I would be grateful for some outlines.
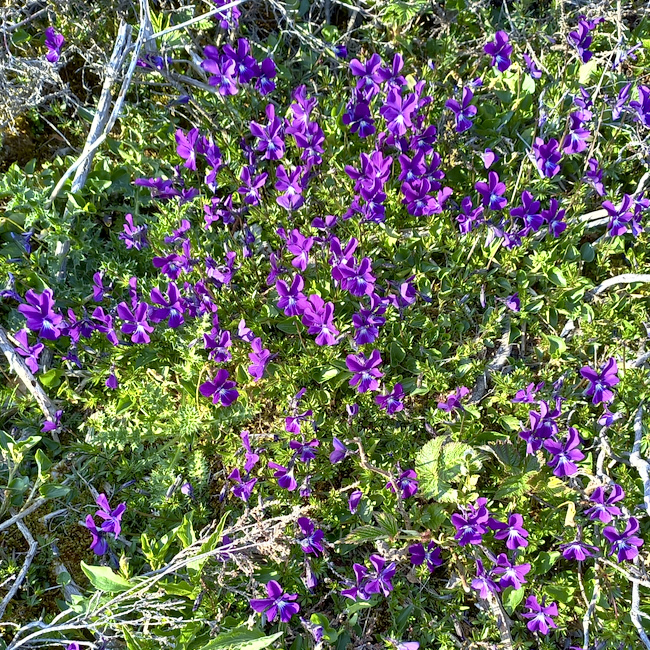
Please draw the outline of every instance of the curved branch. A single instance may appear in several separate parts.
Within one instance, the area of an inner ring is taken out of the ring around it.
[[[621,284],[628,284],[641,283],[645,284],[650,283],[650,274],[638,274],[628,273],[612,277],[604,281],[593,289],[585,293],[585,300],[590,301],[596,296],[602,293],[611,287]]]
[[[4,615],[6,608],[18,591],[25,579],[30,566],[38,550],[38,544],[34,539],[26,525],[20,519],[15,523],[28,544],[29,548],[23,565],[13,585],[0,604],[0,620]]]

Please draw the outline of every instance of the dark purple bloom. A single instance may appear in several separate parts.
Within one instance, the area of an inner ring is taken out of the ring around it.
[[[635,120],[642,123],[645,127],[650,127],[650,87],[640,84],[638,87],[638,91],[639,101],[630,101],[629,106],[636,111]]]
[[[541,448],[544,441],[556,435],[559,431],[556,419],[561,413],[559,399],[556,403],[556,408],[551,410],[547,402],[542,399],[539,403],[540,412],[530,411],[529,418],[531,426],[531,430],[524,430],[519,433],[520,437],[527,442],[526,454],[532,454]]]
[[[294,467],[288,468],[270,461],[268,465],[271,469],[275,469],[274,476],[278,481],[278,485],[282,488],[288,491],[294,491],[297,487],[297,482],[294,476]]]
[[[185,135],[182,129],[177,129],[175,136],[177,147],[177,153],[181,158],[185,160],[184,167],[191,170],[196,171],[197,142],[200,134],[198,128],[193,128]]]
[[[636,518],[630,517],[628,521],[624,532],[619,534],[615,527],[608,526],[603,529],[603,535],[611,543],[610,556],[616,551],[618,562],[630,561],[639,555],[638,547],[641,547],[644,543],[642,539],[636,536],[639,530],[639,524]]]
[[[224,369],[220,369],[217,373],[214,380],[205,382],[200,385],[199,389],[202,395],[207,398],[211,397],[214,404],[221,404],[226,408],[238,399],[239,394],[236,388],[236,384],[233,380],[228,380],[229,372]]]
[[[314,237],[306,237],[302,235],[298,229],[293,229],[287,242],[287,250],[295,256],[291,263],[294,267],[304,272],[309,262],[309,253],[314,243]]]
[[[359,297],[372,294],[374,290],[376,279],[372,274],[372,263],[369,258],[364,257],[357,268],[354,257],[346,263],[342,263],[335,267],[337,271],[337,278],[341,283],[341,288],[348,291],[353,295]]]
[[[437,407],[442,410],[449,413],[455,409],[462,410],[463,408],[461,402],[463,398],[470,394],[470,390],[466,386],[461,386],[454,393],[450,394],[445,402],[438,402]]]
[[[147,229],[147,225],[135,226],[134,224],[132,214],[128,214],[125,216],[124,233],[119,234],[119,238],[125,242],[127,249],[135,248],[137,250],[141,250],[149,245],[146,237]]]
[[[308,420],[314,412],[310,409],[302,413],[297,413],[293,416],[286,417],[285,422],[285,431],[298,435],[301,431],[301,422]]]
[[[496,566],[491,570],[493,574],[502,576],[499,582],[499,589],[503,591],[506,588],[511,587],[517,591],[523,584],[526,584],[525,575],[532,569],[530,564],[513,565],[508,559],[505,553],[501,553],[497,558]]]
[[[505,301],[505,306],[512,311],[519,312],[521,308],[521,304],[519,296],[517,292],[512,295],[507,297]]]
[[[232,493],[237,497],[241,499],[245,502],[249,500],[253,489],[258,479],[256,478],[248,478],[248,480],[241,477],[239,469],[235,468],[228,477],[229,479],[234,481],[235,485],[231,489]]]
[[[182,304],[182,298],[178,288],[174,282],[168,283],[166,296],[156,287],[151,290],[150,295],[151,300],[154,305],[159,305],[159,307],[152,307],[151,312],[151,319],[155,322],[160,322],[168,318],[168,326],[173,329],[181,326],[184,322],[183,314],[185,310]]]
[[[210,332],[203,335],[205,349],[209,351],[209,358],[217,363],[223,363],[231,360],[231,354],[229,349],[232,345],[231,333],[227,330],[221,330],[215,327]]]
[[[608,226],[608,231],[611,237],[623,235],[628,231],[628,227],[634,218],[634,214],[631,210],[632,204],[632,198],[629,194],[624,194],[621,204],[618,208],[611,201],[604,201],[601,206],[608,212],[610,219]]]
[[[376,75],[382,82],[390,87],[393,87],[399,89],[406,84],[406,80],[401,74],[404,63],[402,55],[398,53],[396,53],[393,58],[393,62],[390,68],[378,68]]]
[[[477,227],[483,222],[484,208],[483,206],[473,207],[473,203],[471,197],[467,196],[461,200],[461,208],[462,212],[456,216],[460,231],[463,234],[467,234]]]
[[[374,554],[370,556],[370,561],[375,570],[368,573],[365,584],[363,588],[367,595],[378,593],[383,593],[386,597],[393,590],[393,586],[391,580],[396,571],[396,563],[392,562],[386,566],[386,560],[378,555]]]
[[[263,59],[259,66],[259,76],[256,82],[256,87],[260,92],[263,97],[271,93],[275,89],[276,85],[273,80],[276,76],[277,72],[276,66],[273,59],[268,57]]]
[[[578,538],[573,541],[562,545],[560,547],[563,557],[568,560],[578,561],[580,562],[589,557],[593,557],[593,553],[598,551],[597,547],[587,544]]]
[[[397,485],[396,487],[401,491],[401,498],[406,499],[415,495],[417,492],[419,484],[415,470],[405,470],[396,481]],[[388,482],[385,487],[395,493],[395,487],[392,482]]]
[[[363,600],[369,600],[369,595],[365,592],[365,588],[366,577],[368,573],[368,569],[364,566],[354,562],[353,566],[353,570],[355,574],[355,582],[352,587],[341,591],[341,595],[342,595],[356,601],[358,597]]]
[[[600,373],[587,366],[583,367],[580,371],[581,376],[589,381],[590,385],[585,392],[586,396],[593,396],[592,400],[593,404],[612,401],[614,397],[614,393],[610,389],[618,384],[620,380],[617,376],[618,368],[615,358],[610,358],[601,369]]]
[[[346,445],[342,442],[336,437],[333,437],[333,443],[334,451],[330,455],[330,463],[335,464],[344,460],[350,452]]]
[[[105,382],[106,387],[115,390],[118,388],[118,382],[117,377],[114,372],[111,372]]]
[[[520,236],[525,236],[538,231],[541,227],[544,221],[539,212],[540,206],[540,202],[534,199],[533,195],[526,190],[521,194],[522,205],[511,209],[510,213],[512,217],[521,219],[523,222],[523,227],[520,231]]]
[[[117,537],[121,531],[121,519],[126,509],[126,503],[119,504],[115,509],[111,509],[106,496],[102,493],[96,498],[96,502],[100,509],[94,515],[104,520],[104,522],[101,527],[101,530],[106,533],[112,533]]]
[[[477,107],[471,104],[474,94],[468,87],[464,87],[462,93],[462,99],[460,103],[454,98],[446,100],[445,107],[449,109],[454,113],[456,121],[456,129],[457,133],[461,133],[469,129],[473,124],[471,120],[477,113]]]
[[[236,73],[240,83],[249,83],[254,77],[258,76],[259,70],[257,62],[250,54],[250,45],[247,39],[243,38],[239,38],[237,42],[237,47],[236,51],[230,44],[223,45],[223,52],[224,58],[230,59],[235,63]]]
[[[236,66],[233,60],[219,57],[219,60],[209,57],[201,62],[201,67],[211,74],[208,80],[209,85],[216,87],[219,94],[223,96],[230,96],[238,93],[238,89],[235,81],[236,73]],[[203,52],[208,55],[208,48],[206,47]]]
[[[582,62],[582,63],[586,63],[592,58],[593,54],[588,49],[592,42],[592,37],[590,34],[590,27],[588,22],[581,19],[579,22],[576,30],[568,34],[568,40],[569,44],[575,47]]]
[[[542,72],[537,66],[535,61],[527,54],[523,52],[523,58],[526,65],[527,71],[530,76],[534,79],[538,79],[542,77]]]
[[[304,188],[301,176],[303,172],[303,168],[299,166],[287,173],[283,165],[279,165],[276,171],[276,178],[275,189],[283,193],[276,198],[276,202],[281,206],[290,211],[300,208],[304,203],[304,198],[302,194]],[[298,232],[295,228],[293,232]],[[308,238],[313,241],[314,238]]]
[[[500,210],[504,208],[508,202],[505,196],[506,187],[504,183],[499,181],[499,175],[495,172],[491,171],[488,175],[488,183],[480,181],[475,184],[475,188],[482,197],[483,205],[492,210]]]
[[[583,179],[587,183],[593,187],[593,188],[600,197],[605,196],[606,192],[603,183],[603,171],[599,166],[598,161],[594,158],[590,158],[588,162],[588,168]]]
[[[412,126],[412,118],[417,106],[417,100],[415,94],[408,94],[404,99],[401,95],[398,90],[393,88],[388,94],[386,101],[379,112],[386,121],[388,130],[395,136],[403,136]]]
[[[482,541],[482,536],[487,530],[488,520],[490,519],[486,504],[488,500],[480,496],[477,500],[475,505],[471,504],[465,507],[461,507],[461,514],[455,513],[451,516],[451,521],[457,529],[457,533],[454,538],[458,541],[460,546],[465,546],[469,544],[480,544]]]
[[[45,58],[51,63],[56,63],[60,57],[61,49],[65,42],[64,38],[61,34],[56,32],[54,28],[50,26],[45,31],[45,46],[47,47],[48,51]]]
[[[577,430],[573,427],[569,427],[568,434],[566,442],[562,443],[550,439],[544,441],[544,447],[554,456],[548,463],[549,466],[554,468],[554,475],[558,477],[572,476],[577,473],[578,469],[575,463],[580,461],[585,458],[584,454],[577,448],[581,443],[580,437]]]
[[[316,448],[320,446],[320,442],[317,438],[306,443],[294,440],[290,441],[289,447],[294,451],[294,458],[302,462],[307,463],[316,458]]]
[[[252,599],[250,602],[251,607],[257,612],[265,615],[267,619],[271,622],[279,615],[281,622],[286,623],[290,621],[293,615],[298,613],[300,609],[299,605],[293,601],[297,600],[298,594],[286,594],[278,582],[272,580],[267,583],[266,588],[269,597],[264,599]]]
[[[507,33],[503,31],[498,31],[495,35],[494,41],[487,43],[484,47],[484,52],[488,55],[492,57],[491,65],[494,66],[496,65],[499,71],[503,72],[509,68],[511,64],[510,56],[513,49],[511,45],[509,45],[509,37]]]
[[[363,493],[359,490],[355,490],[349,494],[348,506],[351,514],[355,514],[357,512]]]
[[[268,160],[278,160],[283,157],[285,149],[285,144],[282,135],[282,123],[275,113],[275,108],[273,104],[268,104],[266,108],[266,113],[268,120],[268,124],[262,125],[255,122],[251,122],[250,127],[251,132],[258,140],[256,150],[264,152],[264,158]]]
[[[182,219],[179,228],[173,231],[171,235],[165,236],[164,240],[166,244],[173,244],[178,241],[184,241],[185,235],[191,228],[191,223],[186,219]]]
[[[379,73],[379,69],[382,63],[381,58],[378,54],[374,53],[365,64],[361,63],[358,59],[353,59],[350,63],[350,69],[353,75],[359,78],[356,89],[364,94],[369,99],[379,92],[379,88],[378,83],[383,82]]]
[[[548,210],[542,210],[541,215],[542,219],[548,223],[548,228],[553,237],[558,238],[563,231],[568,227],[564,220],[565,214],[565,209],[559,209],[559,204],[557,199],[551,197]]]
[[[374,134],[376,130],[374,123],[374,119],[372,116],[369,105],[363,101],[359,101],[348,107],[342,117],[343,123],[350,126],[350,131],[358,134],[360,138],[365,138]]]
[[[28,334],[28,330],[24,329],[17,332],[14,336],[15,340],[18,342],[18,346],[15,348],[17,353],[25,358],[25,362],[33,374],[38,372],[39,367],[38,362],[38,357],[44,348],[45,347],[43,343],[38,342],[34,345],[29,345]]]
[[[477,573],[476,578],[473,579],[471,583],[472,588],[478,590],[480,598],[485,599],[489,597],[490,593],[494,594],[499,592],[499,587],[493,579],[492,571],[485,571],[484,567],[480,559],[476,559]]]
[[[437,566],[442,566],[441,551],[433,542],[429,542],[426,552],[424,546],[420,543],[409,546],[410,560],[411,564],[419,566],[426,562],[429,571],[433,572]]]
[[[55,413],[54,420],[46,419],[41,429],[41,432],[48,432],[57,430],[61,425],[61,418],[63,411],[58,409]]]
[[[269,350],[264,348],[262,342],[261,338],[258,337],[253,340],[251,344],[253,351],[248,354],[251,364],[248,368],[249,374],[257,381],[263,377],[266,367],[272,356]]]
[[[316,530],[312,521],[306,517],[301,517],[296,521],[302,530],[304,537],[298,540],[300,546],[304,553],[308,554],[312,553],[316,555],[324,552],[322,541],[324,537],[323,531],[319,529]]]
[[[390,415],[391,415],[404,409],[403,403],[404,393],[401,383],[396,383],[392,391],[386,395],[376,396],[375,399],[376,404]]]
[[[246,453],[245,460],[244,471],[248,474],[250,473],[259,460],[259,455],[253,452],[250,443],[250,435],[249,431],[243,430],[240,435],[242,440],[242,444]]]
[[[302,318],[302,323],[308,327],[309,334],[316,335],[315,341],[317,345],[336,345],[339,332],[334,326],[333,320],[334,304],[331,302],[325,303],[320,296],[316,294],[312,294],[306,303]]]
[[[98,332],[106,334],[107,338],[112,345],[117,346],[119,342],[112,323],[112,318],[110,314],[105,314],[102,307],[96,307],[92,314],[92,318],[95,323],[95,327]]]
[[[255,168],[251,166],[243,166],[240,178],[243,184],[238,190],[238,193],[243,195],[244,203],[251,205],[259,205],[260,201],[260,189],[265,185],[268,175],[266,172],[258,175],[254,175]]]
[[[549,633],[549,627],[558,628],[552,618],[558,615],[558,609],[555,601],[548,606],[544,606],[544,601],[541,606],[534,595],[530,595],[527,599],[525,605],[530,611],[521,615],[524,617],[530,619],[527,625],[528,629],[532,632],[539,632],[545,635]]]
[[[592,115],[586,111],[579,111],[570,114],[571,125],[570,129],[563,142],[563,149],[564,153],[569,154],[579,153],[588,148],[588,142],[591,132],[583,126],[584,122],[587,118],[586,115]]]
[[[600,486],[595,489],[589,500],[596,504],[583,513],[592,520],[598,519],[603,523],[608,523],[612,520],[614,516],[621,516],[622,512],[620,508],[614,504],[625,498],[625,493],[620,485],[613,483],[608,497],[605,496],[605,487]]]
[[[544,383],[543,381],[536,385],[533,381],[524,389],[518,390],[515,396],[512,400],[513,403],[534,403],[536,393],[543,387]]]
[[[355,355],[348,355],[346,358],[346,364],[349,371],[353,373],[353,377],[349,381],[349,386],[358,386],[357,390],[361,393],[367,392],[369,390],[379,390],[379,380],[383,375],[378,368],[382,361],[379,351],[375,349],[368,358],[362,353]]]
[[[105,538],[105,534],[102,530],[97,528],[93,519],[92,515],[88,514],[86,518],[85,527],[88,529],[92,536],[92,540],[90,548],[96,555],[101,556],[107,553],[109,548],[107,540]]]
[[[528,533],[523,527],[523,518],[520,514],[514,513],[509,516],[507,524],[491,518],[489,519],[488,524],[491,529],[495,531],[495,539],[500,540],[506,540],[506,544],[507,548],[513,550],[522,547],[527,547],[528,543],[527,539]]]
[[[123,321],[121,328],[122,333],[131,335],[131,341],[136,344],[144,343],[148,344],[150,341],[149,333],[153,332],[154,328],[150,325],[147,319],[147,313],[150,306],[144,302],[139,302],[132,311],[124,301],[117,306],[117,314]]]
[[[18,310],[26,319],[26,324],[29,329],[36,332],[40,338],[51,340],[56,340],[61,334],[60,325],[63,320],[62,316],[54,312],[54,308],[55,302],[53,298],[53,291],[50,289],[46,289],[40,294],[35,293],[32,288],[25,293],[25,304],[18,305]]]
[[[280,297],[277,304],[277,307],[284,310],[285,315],[290,316],[299,316],[303,314],[305,303],[307,299],[302,290],[304,287],[304,281],[301,275],[296,274],[289,288],[285,281],[281,280],[276,281],[276,291]]]
[[[562,155],[559,149],[559,145],[558,141],[552,138],[546,144],[541,137],[536,137],[532,148],[538,169],[543,176],[549,178],[553,177],[560,171],[560,167],[559,163],[561,159]]]

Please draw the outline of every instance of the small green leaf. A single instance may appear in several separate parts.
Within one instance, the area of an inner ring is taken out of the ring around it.
[[[42,485],[39,489],[40,494],[45,498],[56,498],[64,496],[68,494],[70,490],[70,488],[62,485],[49,483],[48,484]]]
[[[48,471],[52,465],[52,463],[43,452],[42,450],[38,449],[35,454],[35,459],[37,466],[39,478],[40,480],[44,480],[44,474],[48,472]]]
[[[82,570],[96,589],[111,593],[117,593],[126,591],[133,586],[130,582],[114,572],[108,567],[87,565],[82,559],[81,564]]]
[[[517,606],[520,604],[524,596],[525,590],[522,586],[522,588],[515,590],[511,588],[506,589],[506,591],[503,596],[502,599],[504,607],[509,615],[513,614]]]
[[[551,267],[548,272],[548,277],[550,281],[554,284],[559,287],[566,287],[567,283],[566,279],[560,269],[555,267]]]
[[[268,647],[281,637],[283,636],[284,632],[279,632],[265,637],[263,633],[256,629],[250,630],[244,627],[239,627],[233,630],[221,634],[199,650],[262,650]]]

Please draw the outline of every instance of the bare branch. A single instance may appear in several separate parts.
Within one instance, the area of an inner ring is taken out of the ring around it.
[[[630,463],[638,472],[643,482],[644,502],[646,511],[650,516],[650,463],[641,456],[641,443],[643,435],[643,405],[639,405],[634,420],[634,430],[635,436],[632,453],[630,455]]]
[[[0,524],[0,531],[4,530],[15,524],[39,508],[48,501],[46,498],[40,497],[30,505],[11,517],[11,518],[1,523]]]
[[[10,369],[14,372],[23,385],[36,401],[39,407],[47,419],[54,422],[56,418],[56,407],[45,392],[24,361],[16,352],[8,337],[7,333],[0,325],[0,348],[9,362]],[[58,436],[56,431],[52,431],[52,438],[58,442]]]
[[[650,274],[638,274],[628,273],[615,276],[604,281],[593,289],[585,293],[585,300],[590,301],[596,296],[602,293],[611,287],[621,284],[650,283]]]
[[[5,611],[9,603],[16,594],[24,581],[30,566],[38,550],[38,544],[34,539],[26,525],[22,521],[18,520],[16,524],[21,533],[28,544],[29,548],[23,565],[11,588],[0,604],[0,620],[4,615]]]

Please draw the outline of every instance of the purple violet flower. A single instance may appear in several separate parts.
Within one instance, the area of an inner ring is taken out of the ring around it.
[[[30,345],[28,338],[29,333],[27,329],[22,329],[13,336],[18,343],[18,345],[15,349],[17,353],[25,358],[25,362],[32,373],[36,374],[39,371],[38,358],[45,346],[42,342],[38,342],[34,345]]]
[[[475,184],[475,189],[482,196],[483,206],[495,211],[501,210],[507,205],[508,201],[504,195],[506,190],[505,184],[499,181],[499,177],[496,172],[492,171],[488,173],[488,183],[480,181]]]
[[[558,615],[558,609],[555,601],[548,606],[544,606],[544,600],[541,606],[534,595],[530,595],[527,599],[525,605],[530,611],[521,615],[524,617],[530,619],[527,625],[528,629],[532,632],[539,632],[544,635],[548,634],[550,628],[558,628],[552,618]]]
[[[465,397],[470,394],[470,390],[466,386],[461,386],[453,393],[448,396],[446,402],[438,402],[437,407],[445,412],[450,413],[454,410],[463,410],[461,400]]]
[[[625,498],[625,493],[621,486],[615,483],[611,485],[611,490],[608,497],[605,496],[605,487],[601,486],[596,488],[589,499],[596,504],[583,513],[592,520],[597,519],[606,524],[612,521],[614,516],[621,516],[622,512],[620,507],[613,505]]]
[[[306,517],[301,517],[296,521],[302,530],[304,537],[298,540],[300,546],[304,553],[317,555],[324,552],[322,541],[324,537],[324,532],[320,529],[316,530],[312,521]]]
[[[551,178],[561,171],[559,163],[561,159],[562,155],[559,149],[559,144],[557,140],[552,138],[546,144],[541,137],[536,137],[532,148],[534,155],[536,164],[543,177]]]
[[[135,226],[133,221],[133,217],[130,213],[125,215],[125,223],[123,227],[124,231],[117,236],[124,241],[127,249],[135,248],[137,250],[141,250],[149,245],[146,237],[147,231],[147,225]]]
[[[393,389],[389,394],[385,395],[376,396],[375,399],[376,404],[390,415],[391,415],[404,409],[403,401],[404,395],[403,388],[401,383],[396,383]]]
[[[514,565],[510,562],[505,553],[498,554],[496,565],[492,570],[493,574],[502,576],[499,582],[499,589],[502,591],[510,586],[517,591],[522,585],[527,583],[524,576],[531,570],[531,565],[527,563],[519,565]]]
[[[267,583],[266,588],[269,597],[264,599],[251,599],[250,604],[254,611],[265,615],[270,623],[279,615],[281,622],[288,623],[294,615],[300,611],[299,605],[293,601],[297,600],[298,594],[286,594],[278,582],[272,580]]]
[[[248,368],[248,372],[256,382],[263,377],[266,367],[271,359],[272,357],[270,350],[263,348],[262,339],[258,337],[251,342],[252,352],[248,354],[251,364]]]
[[[520,514],[514,513],[508,517],[507,524],[491,518],[489,519],[488,524],[493,531],[497,531],[495,534],[495,539],[500,540],[506,540],[507,549],[514,550],[520,547],[524,548],[528,546],[528,540],[527,542],[528,533],[523,527],[523,518]]]
[[[578,468],[575,463],[583,460],[585,456],[577,447],[582,443],[577,429],[569,426],[568,433],[566,442],[562,443],[550,439],[544,441],[543,446],[554,456],[547,464],[554,469],[553,474],[558,477],[572,476],[578,472]]]
[[[455,537],[461,547],[470,544],[480,544],[482,541],[482,537],[486,532],[489,518],[489,513],[486,506],[487,499],[481,497],[476,500],[476,505],[470,504],[464,507],[460,506],[461,514],[455,513],[451,516],[451,520],[457,530]]]
[[[354,374],[349,382],[349,386],[357,386],[358,392],[364,393],[370,390],[379,390],[379,384],[378,380],[383,374],[378,368],[382,362],[379,351],[375,349],[368,358],[362,353],[355,355],[350,354],[346,358],[346,363],[348,370]]]
[[[153,332],[154,328],[148,323],[147,316],[149,305],[144,302],[137,303],[133,310],[123,301],[117,307],[117,313],[123,322],[121,329],[122,333],[131,335],[131,341],[136,344],[142,343],[146,344],[150,343],[149,333]]]
[[[503,72],[509,68],[511,64],[510,56],[512,53],[513,49],[511,45],[509,45],[509,37],[507,33],[503,31],[498,31],[495,35],[494,41],[487,43],[484,47],[484,52],[488,55],[492,57],[491,65],[494,66],[496,65],[499,71]]]
[[[417,492],[419,484],[415,470],[407,470],[402,473],[397,481],[397,487],[401,492],[401,498],[406,499],[415,495]],[[393,492],[397,491],[392,482],[388,482],[385,487]]]
[[[213,381],[207,381],[200,385],[199,390],[204,397],[212,397],[212,400],[215,405],[221,403],[224,407],[228,407],[237,400],[239,394],[236,388],[236,384],[233,380],[228,380],[229,372],[224,369],[220,369],[217,373]]]
[[[386,560],[378,555],[374,554],[370,556],[370,561],[374,568],[374,571],[369,572],[366,578],[366,582],[364,586],[364,592],[368,595],[382,592],[386,598],[393,589],[391,580],[396,571],[396,563],[392,562],[386,566]]]
[[[348,504],[349,510],[351,514],[356,514],[361,500],[363,496],[362,490],[355,490],[350,493]]]
[[[276,470],[274,476],[278,481],[278,485],[282,488],[291,491],[295,490],[298,486],[297,482],[294,476],[294,467],[288,468],[270,461],[267,466]]]
[[[232,494],[246,502],[250,499],[253,489],[258,479],[256,478],[242,478],[239,469],[235,467],[228,477],[231,480],[235,481],[235,485],[231,487]]]
[[[590,557],[593,557],[593,553],[598,551],[597,547],[585,543],[580,538],[576,538],[573,542],[560,545],[560,549],[562,550],[562,554],[565,559],[581,562]]]
[[[472,588],[479,592],[479,597],[483,599],[489,598],[490,593],[494,594],[499,592],[499,587],[493,579],[492,570],[486,572],[482,563],[478,558],[476,561],[477,573],[476,578],[473,579],[471,583]]]
[[[429,542],[426,551],[422,543],[409,546],[410,559],[411,565],[420,566],[426,562],[428,570],[432,573],[436,567],[441,566],[443,562],[442,561],[440,548],[436,546],[433,542]]]
[[[85,526],[92,535],[92,539],[90,549],[98,556],[104,555],[108,552],[109,548],[107,540],[105,538],[105,534],[102,530],[97,528],[92,516],[90,514],[86,516]]]
[[[344,443],[340,441],[337,437],[333,437],[333,443],[334,451],[330,455],[330,460],[331,464],[336,464],[342,461],[349,455],[350,451]]]
[[[618,368],[615,358],[610,358],[601,369],[600,373],[587,366],[581,368],[580,373],[582,377],[588,380],[591,383],[585,392],[585,396],[593,396],[592,401],[594,405],[603,402],[611,402],[614,397],[614,392],[610,389],[618,384],[620,380],[617,376]]]
[[[461,103],[452,98],[446,101],[445,107],[449,109],[454,113],[456,121],[456,132],[461,133],[472,127],[473,123],[471,120],[477,113],[477,107],[471,104],[474,94],[468,87],[464,87],[462,93],[462,98]]]
[[[45,46],[47,47],[48,51],[45,58],[51,63],[56,63],[60,57],[61,49],[65,42],[64,38],[61,34],[56,32],[52,26],[46,28],[45,33]]]
[[[101,529],[104,533],[112,533],[117,537],[121,531],[121,519],[126,509],[126,503],[119,504],[115,509],[111,509],[107,497],[102,493],[96,498],[96,502],[100,509],[94,515],[104,520]]]
[[[628,521],[624,532],[619,534],[615,527],[608,526],[603,529],[603,536],[611,543],[610,556],[616,551],[618,562],[630,561],[639,555],[638,548],[644,544],[643,540],[635,535],[639,532],[639,524],[636,518],[630,517]]]
[[[62,316],[54,312],[55,302],[53,298],[53,291],[50,289],[46,289],[40,294],[35,293],[32,288],[25,293],[25,304],[18,305],[18,310],[26,319],[27,328],[38,333],[38,337],[49,340],[55,340],[61,336],[61,329],[59,327],[63,320]]]

